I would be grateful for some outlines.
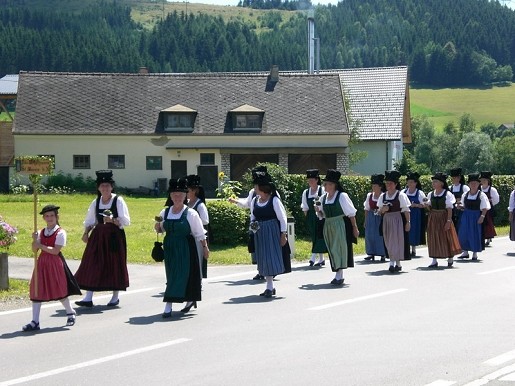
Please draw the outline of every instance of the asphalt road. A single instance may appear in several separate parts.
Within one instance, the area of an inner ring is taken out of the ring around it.
[[[0,312],[0,385],[26,384],[41,385],[331,385],[508,385],[515,380],[515,245],[503,236],[480,254],[480,262],[456,261],[453,268],[430,269],[426,249],[418,250],[420,257],[404,262],[402,273],[392,274],[387,271],[388,263],[369,263],[357,256],[356,268],[346,270],[344,288],[335,288],[328,283],[334,277],[329,268],[313,269],[303,265],[294,266],[293,273],[276,277],[277,296],[270,300],[258,296],[264,289],[264,283],[251,280],[256,271],[254,266],[210,267],[209,278],[203,284],[203,299],[198,308],[185,315],[179,312],[181,305],[175,306],[172,318],[162,320],[164,280],[164,268],[160,266],[130,266],[131,288],[120,296],[120,308],[109,309],[105,305],[109,300],[110,294],[95,295],[93,309],[78,308],[77,324],[72,327],[65,327],[65,313],[60,303],[46,303],[41,312],[41,330],[36,333],[22,333],[20,327],[31,320],[31,309]],[[10,277],[29,277],[31,266],[29,259],[10,258]],[[70,262],[73,272],[78,262]]]

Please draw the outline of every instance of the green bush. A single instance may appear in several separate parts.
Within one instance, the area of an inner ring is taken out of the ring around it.
[[[61,170],[56,174],[52,175],[47,178],[46,186],[50,189],[54,189],[58,188],[63,189],[68,189],[73,191],[82,192],[96,192],[96,187],[95,180],[90,177],[84,178],[83,174],[81,173],[74,177],[69,173],[65,175]]]
[[[225,245],[236,245],[246,243],[248,235],[249,211],[238,207],[237,206],[226,201],[219,200],[207,201],[207,206],[209,214],[211,230],[213,234],[214,244]]]

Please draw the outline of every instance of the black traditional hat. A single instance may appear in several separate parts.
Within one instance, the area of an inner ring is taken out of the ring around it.
[[[262,179],[264,176],[268,175],[269,176],[267,171],[267,167],[263,165],[259,165],[261,166],[257,166],[251,170],[252,177],[253,181],[253,185],[259,183],[255,181]]]
[[[177,192],[181,192],[186,193],[188,192],[187,179],[184,177],[177,179],[172,178],[169,182],[168,193]]]
[[[493,173],[489,171],[481,171],[480,174],[480,179],[483,178],[490,180],[493,175]]]
[[[187,181],[187,187],[193,188],[194,187],[200,187],[200,176],[196,175],[189,175],[186,177]]]
[[[474,182],[472,181],[480,182],[480,173],[473,173],[468,175],[468,179],[467,183]]]
[[[450,170],[449,174],[451,177],[455,177],[462,176],[462,168],[455,168]]]
[[[263,172],[258,172],[258,173],[254,179],[254,184],[263,186],[266,185],[273,185],[272,179],[270,175],[266,172],[262,173]]]
[[[306,178],[319,178],[319,170],[317,169],[308,169],[306,172]]]
[[[406,175],[406,180],[412,180],[416,182],[419,182],[420,176],[420,174],[416,172],[408,172]]]
[[[382,185],[384,182],[384,177],[386,177],[382,174],[375,174],[371,176],[371,184],[373,184]]]
[[[396,183],[398,183],[401,176],[401,174],[399,171],[395,170],[391,170],[389,171],[385,171],[385,174],[384,181],[390,181]]]
[[[108,183],[113,184],[116,182],[112,179],[113,174],[112,170],[99,170],[95,172],[97,177],[96,182],[97,186],[101,184],[102,183]]]
[[[445,184],[448,177],[446,174],[440,172],[436,172],[431,178],[433,180],[438,180],[444,183]]]
[[[50,204],[45,206],[44,206],[39,214],[42,215],[45,213],[53,211],[57,214],[60,207],[58,206],[52,205],[54,204]]]
[[[342,173],[337,170],[333,169],[328,169],[326,173],[325,177],[323,180],[324,182],[329,181],[327,182],[332,182],[336,184],[339,184],[339,181]]]

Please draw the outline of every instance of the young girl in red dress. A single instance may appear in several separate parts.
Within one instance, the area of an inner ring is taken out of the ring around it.
[[[77,284],[74,279],[61,253],[61,249],[66,245],[66,232],[58,225],[58,206],[48,205],[42,209],[41,214],[46,223],[46,227],[39,232],[34,232],[32,246],[33,252],[40,251],[37,262],[37,268],[33,273],[30,283],[30,298],[32,302],[32,321],[22,328],[23,331],[35,331],[40,330],[39,320],[41,307],[41,303],[51,301],[60,300],[66,310],[67,317],[66,326],[72,326],[75,324],[76,314],[72,308],[68,296],[70,295],[81,294]]]

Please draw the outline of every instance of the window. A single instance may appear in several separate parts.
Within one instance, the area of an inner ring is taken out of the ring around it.
[[[108,168],[111,169],[124,169],[125,167],[125,156],[123,155],[108,155]]]
[[[162,157],[160,156],[147,156],[146,159],[146,170],[162,170]]]
[[[234,114],[234,127],[233,125],[234,130],[243,129],[259,130],[262,126],[262,114]]]
[[[76,169],[89,169],[91,168],[90,163],[90,155],[74,155],[73,158],[73,168]]]
[[[215,154],[213,153],[201,153],[200,156],[200,164],[203,165],[215,165]]]
[[[164,115],[164,129],[167,131],[192,131],[194,126],[194,114],[188,113],[169,113]]]

